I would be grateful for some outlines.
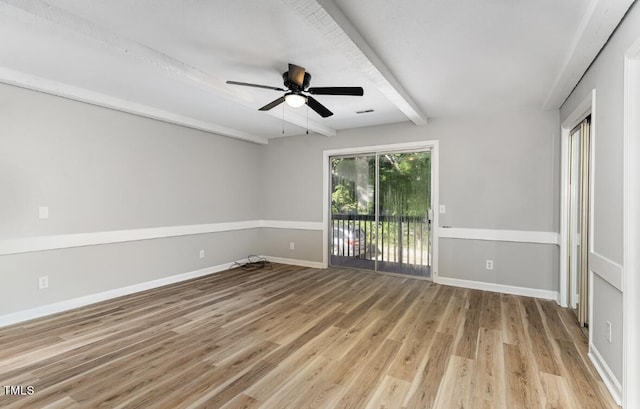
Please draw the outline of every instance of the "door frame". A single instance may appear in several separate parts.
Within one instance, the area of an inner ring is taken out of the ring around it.
[[[640,163],[637,159],[640,155],[640,120],[637,114],[640,110],[640,39],[639,37],[625,53],[624,68],[624,108],[623,143],[624,154],[623,177],[623,274],[622,282],[623,302],[623,408],[634,408],[640,406],[640,390],[637,386],[640,382],[640,324],[637,313],[640,309],[640,256],[636,250],[640,245],[640,214],[638,210],[640,206],[640,180],[636,177],[640,172]]]
[[[569,235],[570,188],[569,184],[570,172],[570,136],[573,129],[591,114],[589,157],[589,204],[588,229],[589,233],[588,246],[588,252],[591,253],[593,246],[593,177],[595,134],[596,91],[594,88],[589,96],[583,100],[561,125],[561,162],[560,166],[561,172],[560,237],[559,297],[558,302],[562,307],[568,307],[569,275],[568,257],[569,253],[568,243]],[[588,296],[589,304],[588,321],[592,322],[591,302],[592,298],[592,273],[589,269],[588,279],[589,285],[589,292]]]
[[[322,261],[324,269],[329,267],[329,234],[328,230],[330,214],[330,180],[329,173],[330,165],[329,161],[332,156],[365,154],[370,153],[383,152],[387,153],[392,152],[400,152],[408,150],[431,150],[431,206],[433,215],[431,232],[432,236],[432,264],[431,279],[435,281],[438,274],[438,238],[439,212],[437,211],[439,204],[439,140],[430,140],[428,141],[421,141],[402,143],[333,149],[323,151],[322,165],[323,171],[323,217],[322,221],[323,229],[323,255]]]

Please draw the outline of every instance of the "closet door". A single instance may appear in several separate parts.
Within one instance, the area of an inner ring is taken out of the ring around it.
[[[581,326],[588,326],[588,276],[589,230],[589,174],[590,118],[587,118],[570,132],[570,179],[569,236],[569,296],[570,306],[576,313],[578,321]]]

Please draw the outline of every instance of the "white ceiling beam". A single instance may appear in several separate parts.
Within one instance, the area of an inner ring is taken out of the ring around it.
[[[592,0],[578,28],[569,51],[554,82],[552,87],[543,104],[545,110],[559,109],[575,87],[617,26],[631,5],[634,0]]]
[[[255,110],[256,108],[252,102],[233,92],[231,87],[227,85],[225,81],[168,55],[139,43],[121,37],[91,22],[41,0],[0,0],[0,2],[83,36],[101,45],[116,50],[129,58],[133,58],[157,69],[161,69],[171,77],[213,92],[218,96],[230,101]],[[303,128],[328,136],[336,135],[336,131],[315,120],[309,120],[307,129],[307,121],[305,117]],[[229,130],[223,135],[235,138],[239,135],[249,135],[242,131],[221,126],[205,121],[193,119],[199,123],[207,124],[206,128],[211,129]],[[132,104],[125,104],[119,107],[112,105],[118,101],[128,102],[107,95],[107,100],[86,101],[102,106],[109,106],[126,112]],[[171,122],[178,115],[157,109],[148,107],[154,112],[152,118],[161,119],[158,115],[165,113],[169,114],[166,121]],[[298,114],[286,116],[285,121],[301,127],[302,116]],[[86,90],[85,95],[99,98],[102,94]],[[145,116],[146,109],[139,109],[132,113]],[[258,135],[252,135],[251,139],[262,140],[266,138]],[[280,118],[276,113],[269,113]],[[47,92],[44,88],[40,91]]]
[[[247,141],[259,144],[267,144],[268,140],[264,137],[250,134],[245,132],[159,109],[134,102],[121,99],[82,88],[9,69],[4,67],[0,67],[0,82],[33,90],[67,98],[86,103],[116,110],[183,126],[194,129]]]
[[[329,41],[344,53],[352,64],[356,68],[373,83],[386,98],[391,102],[410,120],[417,125],[423,125],[427,123],[427,118],[409,94],[355,28],[352,24],[332,0],[282,0],[291,8],[297,11]]]

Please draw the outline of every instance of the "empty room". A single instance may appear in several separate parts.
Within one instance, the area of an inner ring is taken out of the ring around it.
[[[142,1],[0,0],[0,408],[299,408],[640,409],[640,68],[640,7],[632,0],[401,0],[280,0]]]

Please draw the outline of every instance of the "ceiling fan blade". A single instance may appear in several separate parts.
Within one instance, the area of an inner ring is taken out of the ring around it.
[[[284,96],[281,97],[275,100],[260,108],[258,109],[261,111],[267,111],[279,105],[285,101],[285,100]]]
[[[263,85],[242,82],[232,81],[226,81],[227,84],[237,85],[244,86],[260,88],[273,90],[278,91],[287,91],[281,88]]]
[[[308,93],[316,95],[334,95],[357,96],[363,96],[364,92],[362,87],[312,87],[307,90]]]
[[[330,116],[334,114],[333,113],[323,105],[311,96],[306,96],[307,100],[306,104],[317,113],[322,117],[325,118]]]
[[[305,68],[289,63],[288,76],[289,81],[299,86],[299,87],[303,87],[304,80],[305,76]]]

